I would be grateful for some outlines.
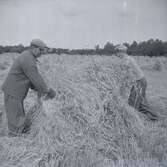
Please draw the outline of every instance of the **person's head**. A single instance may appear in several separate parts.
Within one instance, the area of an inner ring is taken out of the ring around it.
[[[38,39],[33,39],[30,44],[30,47],[33,54],[36,58],[40,57],[41,55],[46,53],[47,47],[47,46],[42,40]]]
[[[116,52],[116,56],[121,57],[119,58],[123,58],[123,57],[127,52],[127,47],[124,45],[117,45],[115,48]]]

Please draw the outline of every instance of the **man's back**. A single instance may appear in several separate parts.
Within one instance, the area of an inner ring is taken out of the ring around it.
[[[38,91],[43,92],[43,93],[48,91],[48,90],[47,86],[38,72],[36,65],[36,60],[35,58],[30,51],[25,51],[17,58],[13,64],[5,81],[3,85],[2,86],[2,90],[6,93],[19,99],[24,99],[26,96],[29,89],[31,85],[35,85],[34,86]]]
[[[25,75],[23,66],[30,63],[35,62],[35,58],[33,58],[33,56],[29,51],[25,51],[16,59],[11,68],[5,81],[2,86],[3,91],[8,94],[20,99],[24,98],[27,94],[28,90],[30,86],[30,82],[26,75]]]

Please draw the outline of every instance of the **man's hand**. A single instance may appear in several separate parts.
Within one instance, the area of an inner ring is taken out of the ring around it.
[[[45,97],[46,101],[48,99],[53,99],[56,95],[56,93],[54,89],[50,88],[49,89],[49,90]]]

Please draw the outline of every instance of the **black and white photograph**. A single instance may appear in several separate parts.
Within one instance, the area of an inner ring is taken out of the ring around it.
[[[0,167],[167,167],[167,0],[0,0]]]

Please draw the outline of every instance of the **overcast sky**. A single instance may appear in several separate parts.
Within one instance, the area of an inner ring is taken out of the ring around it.
[[[99,44],[102,48],[107,41],[115,43],[116,44],[124,42],[131,42],[134,40],[140,41],[147,40],[151,38],[158,38],[167,42],[167,0],[0,0],[0,44],[2,45],[21,44],[28,45],[32,38],[38,38],[42,39],[51,47],[76,48],[94,48],[95,44]]]

